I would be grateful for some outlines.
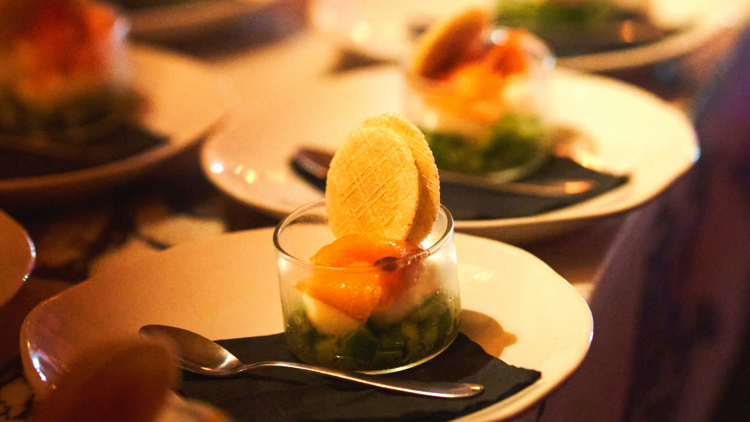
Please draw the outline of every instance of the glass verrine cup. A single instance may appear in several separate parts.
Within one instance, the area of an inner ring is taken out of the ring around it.
[[[399,371],[415,366],[432,358],[448,347],[457,336],[461,315],[461,307],[452,217],[447,209],[441,206],[431,232],[414,252],[400,258],[379,260],[372,265],[353,267],[328,267],[311,263],[310,258],[324,246],[336,240],[330,230],[324,199],[303,206],[293,212],[276,227],[274,238],[286,339],[291,351],[304,363],[375,374]],[[346,309],[361,301],[363,286],[372,286],[373,282],[399,286],[398,294],[378,297],[377,304],[366,316],[359,309]],[[353,290],[344,289],[316,298],[302,290],[299,285],[319,281],[321,285],[354,286]]]
[[[64,12],[75,18],[67,19],[47,19],[61,12],[51,3],[40,3],[29,10],[25,20],[44,24],[45,32],[18,30],[8,39],[0,40],[0,55],[6,59],[0,65],[0,131],[9,146],[50,154],[67,145],[78,146],[100,141],[113,130],[132,120],[136,115],[142,99],[134,89],[134,76],[129,45],[127,41],[130,24],[118,8],[104,3],[88,1],[65,6]],[[58,38],[50,37],[46,33],[67,34]],[[75,7],[76,13],[71,13],[69,7]]]
[[[432,150],[443,180],[462,179],[468,182],[477,177],[489,178],[497,182],[506,182],[529,175],[543,165],[550,155],[552,144],[550,133],[549,104],[550,93],[548,81],[555,64],[555,58],[543,41],[523,30],[492,26],[486,30],[480,47],[472,46],[471,52],[455,52],[466,59],[436,78],[414,74],[406,67],[405,116],[423,131]]]

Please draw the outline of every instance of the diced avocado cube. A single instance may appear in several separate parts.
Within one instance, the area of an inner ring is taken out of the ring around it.
[[[455,323],[453,315],[450,309],[446,309],[440,317],[437,324],[439,334],[440,333],[446,334],[451,334],[455,328]]]
[[[312,347],[318,338],[322,336],[312,324],[304,311],[297,311],[287,322],[287,327],[286,331],[300,341],[301,341],[306,345]]]
[[[374,368],[387,368],[399,366],[402,362],[403,356],[403,350],[381,350],[376,352],[372,362]]]
[[[329,338],[322,340],[318,341],[315,345],[315,353],[320,361],[329,361],[333,360],[335,356],[338,349],[337,342],[337,338]]]
[[[418,341],[420,336],[419,334],[419,330],[416,323],[410,322],[405,320],[401,325],[401,332],[406,338],[408,342],[414,342]]]
[[[387,350],[396,349],[402,349],[406,346],[407,338],[405,334],[401,331],[400,326],[397,326],[397,329],[392,329],[384,332],[380,334],[380,341],[382,348]]]
[[[422,322],[436,320],[448,307],[446,295],[439,291],[431,296],[415,310],[410,313],[408,319],[415,322]]]
[[[365,361],[371,360],[374,356],[379,346],[379,342],[377,338],[372,335],[368,330],[361,329],[355,331],[346,339],[344,341],[342,349],[342,355]]]
[[[421,340],[425,350],[429,350],[434,347],[440,335],[437,324],[432,324],[423,328],[422,332],[422,336]]]

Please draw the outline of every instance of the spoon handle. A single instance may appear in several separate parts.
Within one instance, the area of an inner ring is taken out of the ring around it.
[[[496,181],[487,176],[476,176],[440,170],[440,183],[448,183],[456,185],[466,185],[489,190],[501,192],[542,197],[562,198],[585,193],[596,187],[596,181],[591,179],[567,179],[539,183],[531,182],[518,182]],[[320,190],[325,190],[327,173],[333,153],[313,148],[303,147],[294,154],[291,161],[293,170],[305,180]]]
[[[442,382],[425,382],[410,380],[393,379],[350,372],[346,372],[291,362],[269,361],[243,365],[240,370],[249,370],[257,368],[270,366],[291,368],[360,383],[380,388],[402,392],[441,398],[462,398],[469,397],[479,394],[483,391],[483,386],[477,384]]]
[[[584,193],[596,187],[596,181],[589,179],[564,179],[553,181],[545,181],[540,183],[534,182],[497,182],[486,176],[475,176],[446,171],[440,171],[440,177],[441,183],[455,184],[469,186],[500,192],[545,197],[566,197]]]

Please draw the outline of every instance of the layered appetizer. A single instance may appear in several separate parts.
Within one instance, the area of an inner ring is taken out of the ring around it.
[[[365,121],[347,137],[335,154],[328,173],[325,199],[302,207],[281,222],[273,235],[277,253],[285,331],[290,349],[298,358],[307,363],[370,373],[390,372],[412,367],[433,357],[449,346],[458,333],[461,310],[452,219],[448,210],[440,206],[438,171],[428,145],[422,133],[402,116],[386,114]]]
[[[492,26],[489,12],[482,9],[470,9],[431,26],[417,42],[406,69],[406,117],[421,129],[425,135],[440,170],[472,175],[490,176],[501,182],[528,175],[545,162],[550,149],[547,78],[554,66],[554,58],[544,43],[524,30]]]
[[[125,42],[128,26],[110,6],[88,0],[6,0],[0,3],[0,54],[4,58],[0,64],[0,134],[26,138],[44,136],[70,142],[84,142],[95,138],[112,126],[130,117],[134,112],[137,100],[132,88],[132,75]]]

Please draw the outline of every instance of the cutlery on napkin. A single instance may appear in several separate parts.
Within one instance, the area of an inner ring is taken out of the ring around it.
[[[184,372],[180,390],[186,397],[210,403],[224,410],[237,422],[266,420],[283,421],[313,420],[320,421],[360,420],[399,421],[445,421],[480,410],[513,395],[536,382],[542,376],[539,371],[512,366],[488,354],[476,343],[460,332],[453,344],[438,356],[414,368],[388,375],[394,377],[430,381],[477,382],[486,386],[483,393],[472,398],[448,400],[392,392],[297,371],[273,370],[230,378],[212,378]],[[270,360],[297,360],[288,348],[283,334],[217,341],[246,363]]]
[[[441,178],[441,203],[447,207],[455,220],[477,220],[511,218],[530,216],[554,210],[590,199],[610,191],[626,183],[630,177],[626,175],[615,175],[584,166],[571,158],[563,156],[552,156],[541,168],[534,173],[515,182],[532,186],[543,186],[570,180],[585,180],[592,183],[593,187],[580,193],[555,196],[535,194],[531,192],[521,193],[487,188],[448,181]],[[325,190],[326,175],[332,152],[306,148],[302,148],[291,159],[291,165],[296,174],[319,190]]]

